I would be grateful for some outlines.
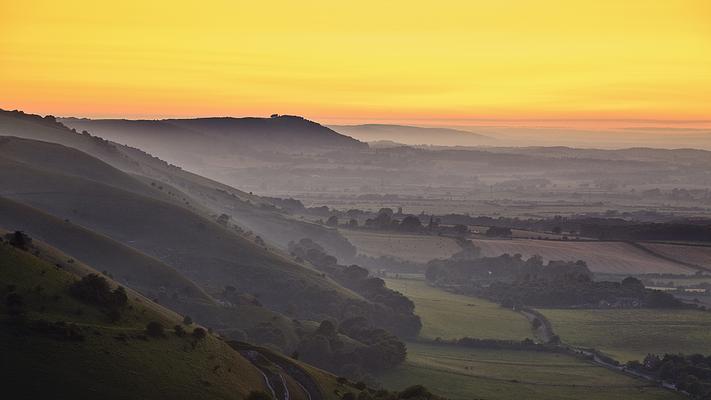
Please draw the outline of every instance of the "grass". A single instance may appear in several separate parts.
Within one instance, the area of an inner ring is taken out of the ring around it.
[[[642,359],[649,353],[708,353],[711,348],[711,313],[692,310],[633,309],[627,310],[569,310],[545,309],[540,311],[551,321],[555,333],[559,335],[565,343],[577,346],[592,347],[607,353],[619,361],[638,360]]]
[[[447,237],[390,233],[382,233],[341,229],[340,231],[357,249],[358,253],[372,257],[389,256],[415,262],[426,262],[438,258],[448,258],[453,254],[461,250],[461,248],[454,239]]]
[[[548,400],[565,399],[595,400],[600,399],[673,399],[682,397],[649,385],[645,382],[614,372],[568,355],[538,352],[474,349],[452,346],[443,346],[408,343],[408,361],[403,365],[380,376],[386,388],[401,389],[416,382],[424,385],[434,392],[454,400],[463,399],[544,399]]]
[[[75,276],[26,252],[15,249],[6,244],[0,244],[0,293],[4,299],[11,291],[22,295],[24,315],[21,319],[9,316],[4,304],[0,308],[0,349],[4,360],[13,366],[8,382],[23,388],[29,397],[43,398],[60,389],[64,397],[84,398],[93,392],[107,398],[175,398],[186,397],[210,399],[231,398],[237,393],[245,394],[255,388],[263,388],[261,376],[249,363],[216,337],[209,335],[192,347],[190,336],[180,338],[171,332],[173,326],[181,323],[178,315],[129,291],[129,305],[122,310],[120,321],[112,324],[99,308],[73,298],[68,292],[68,285],[75,280]],[[40,332],[26,329],[24,321],[34,321],[40,319],[76,324],[85,340],[79,341],[62,340]],[[158,321],[167,328],[165,338],[140,339],[148,321]],[[115,339],[120,334],[128,336],[124,341]],[[189,333],[192,327],[184,327]]]
[[[415,313],[421,317],[423,326],[419,337],[430,339],[438,338],[447,339],[453,339],[467,336],[477,338],[520,340],[534,337],[529,323],[523,316],[513,311],[505,309],[494,303],[486,300],[450,293],[443,290],[431,287],[422,280],[386,279],[386,285],[390,288],[403,293],[415,303]]]
[[[693,274],[695,270],[667,260],[657,257],[629,244],[621,242],[609,242],[587,241],[583,242],[535,240],[526,239],[494,240],[477,239],[472,242],[482,249],[482,256],[498,256],[505,253],[513,254],[520,253],[525,259],[534,255],[540,255],[545,260],[560,260],[571,261],[584,260],[587,264],[591,271],[601,273],[625,274],[662,273]]]

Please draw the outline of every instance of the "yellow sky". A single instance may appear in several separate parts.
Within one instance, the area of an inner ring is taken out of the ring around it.
[[[234,1],[197,1],[189,5],[174,1],[133,2],[0,0],[0,107],[44,114],[90,116],[160,117],[168,116],[300,114],[324,122],[407,121],[465,121],[481,118],[506,119],[638,119],[711,120],[711,0],[482,1]]]

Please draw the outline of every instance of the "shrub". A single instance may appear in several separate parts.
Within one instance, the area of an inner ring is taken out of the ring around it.
[[[198,327],[193,330],[192,335],[194,338],[200,340],[205,338],[207,334],[205,330],[202,328]]]
[[[186,332],[182,326],[180,325],[176,325],[174,326],[174,330],[175,334],[179,337],[181,337],[185,336]]]
[[[146,329],[146,334],[151,337],[163,337],[164,335],[164,330],[163,326],[160,322],[154,321],[152,321],[147,324]]]
[[[191,325],[193,322],[192,318],[190,316],[186,315],[183,319],[183,324],[187,325]]]
[[[6,235],[6,238],[11,245],[20,249],[27,250],[32,241],[32,239],[22,231],[15,231],[14,233]]]

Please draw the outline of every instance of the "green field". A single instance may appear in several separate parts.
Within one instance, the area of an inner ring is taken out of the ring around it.
[[[642,359],[649,353],[701,353],[708,354],[711,349],[711,313],[691,310],[662,310],[646,309],[624,310],[571,310],[545,309],[540,311],[551,321],[555,333],[559,335],[565,343],[577,346],[590,347],[598,349],[620,361]]]
[[[415,313],[421,317],[423,325],[420,335],[422,338],[433,339],[438,337],[444,339],[453,339],[467,336],[475,338],[521,340],[527,338],[533,338],[533,333],[529,324],[525,317],[513,311],[505,309],[494,303],[482,299],[449,293],[443,290],[431,287],[422,280],[386,279],[386,285],[390,288],[403,293],[415,303]]]
[[[435,393],[453,399],[570,399],[674,399],[682,397],[667,391],[653,387],[645,382],[594,365],[568,355],[525,351],[490,350],[408,343],[408,361],[403,365],[380,376],[386,388],[403,388],[415,382],[423,384]]]

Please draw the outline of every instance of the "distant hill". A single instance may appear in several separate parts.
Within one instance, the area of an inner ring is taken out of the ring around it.
[[[410,145],[420,145],[425,144],[451,146],[475,146],[496,143],[491,137],[468,131],[447,128],[407,126],[401,125],[375,124],[364,124],[362,125],[334,125],[329,126],[336,131],[366,142],[389,141]]]
[[[282,151],[299,153],[327,149],[352,149],[367,148],[366,144],[314,122],[298,116],[276,115],[269,118],[248,117],[244,118],[218,117],[210,118],[150,120],[118,120],[114,119],[98,120],[70,118],[58,119],[61,123],[78,130],[86,130],[103,138],[122,143],[131,143],[152,152],[155,145],[161,145],[168,148],[188,145],[216,155],[243,153],[248,150]]]

